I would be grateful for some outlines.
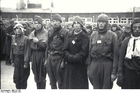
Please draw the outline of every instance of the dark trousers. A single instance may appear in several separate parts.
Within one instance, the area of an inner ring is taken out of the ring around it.
[[[26,68],[27,69],[16,67],[15,66],[14,73],[14,82],[16,86],[17,89],[26,89],[27,87],[27,80],[29,76],[30,72],[30,67]]]
[[[140,89],[140,69],[139,71],[128,69],[130,68],[125,67],[124,75],[125,75],[124,83],[122,87],[122,89]]]
[[[108,58],[103,58],[105,59],[93,59],[89,67],[89,79],[95,90],[96,89],[111,89],[113,86],[113,82],[111,80],[111,74],[113,65],[112,64],[112,60]]]
[[[10,56],[6,55],[6,63],[4,64],[8,65],[12,65],[11,64]]]
[[[23,59],[24,61],[24,56],[16,55],[14,58],[14,73],[13,80],[15,84],[17,89],[26,89],[27,87],[27,81],[30,74],[30,65],[26,68],[23,67],[24,63]]]
[[[62,58],[60,54],[53,54],[55,55],[49,54],[48,57],[47,70],[50,81],[51,88],[53,89],[57,89],[57,83],[58,81],[58,86],[60,90],[62,87],[62,76],[61,78],[62,74],[61,72],[62,72],[60,69],[60,64],[62,60]]]
[[[46,87],[46,82],[38,82],[40,83],[36,83],[37,87],[37,89],[45,89]]]

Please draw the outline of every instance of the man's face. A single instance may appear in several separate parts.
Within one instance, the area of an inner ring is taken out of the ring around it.
[[[131,31],[130,27],[126,27],[125,30],[125,32],[130,33]]]
[[[58,20],[52,20],[51,25],[52,23],[53,28],[57,28],[61,26],[61,22]]]
[[[117,27],[116,28],[115,26],[111,28],[113,29],[111,30],[116,31]]]
[[[97,23],[99,27],[99,29],[103,30],[105,28],[106,22],[102,21],[101,21],[97,22]]]
[[[14,30],[15,34],[19,35],[23,33],[22,32],[23,28],[19,27],[16,27],[15,32]]]
[[[137,37],[140,36],[140,23],[136,23],[134,24],[133,25],[133,29],[132,27],[133,31],[133,35]]]
[[[92,31],[91,30],[91,29],[86,28],[87,34],[90,35]]]
[[[74,29],[74,31],[78,33],[79,32],[82,30],[81,24],[76,21],[75,21],[73,25]]]
[[[43,25],[38,22],[38,21],[34,21],[34,26],[37,31],[40,30],[41,30],[42,26]]]

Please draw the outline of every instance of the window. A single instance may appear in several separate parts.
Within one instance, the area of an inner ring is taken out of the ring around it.
[[[18,21],[22,21],[22,18],[18,18]]]
[[[127,18],[123,17],[122,17],[120,21],[120,23],[127,23]]]
[[[132,18],[128,18],[128,23],[132,23]]]
[[[28,21],[33,21],[33,19],[32,18],[28,18]]]
[[[119,18],[118,17],[114,17],[113,19],[114,23],[119,23]]]
[[[87,18],[87,21],[85,22],[92,22],[92,18]]]
[[[109,22],[110,24],[113,23],[112,20],[112,18],[109,18]]]
[[[22,21],[28,21],[28,19],[27,18],[23,18]]]

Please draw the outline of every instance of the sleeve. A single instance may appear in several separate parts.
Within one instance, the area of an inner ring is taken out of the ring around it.
[[[14,59],[13,50],[12,43],[11,43],[10,54],[10,59],[12,64],[14,61],[13,57]],[[12,42],[13,39],[11,39],[11,42]]]
[[[84,40],[82,44],[82,48],[80,52],[74,55],[71,55],[71,53],[68,57],[69,62],[78,63],[84,63],[86,60],[88,56],[89,44],[89,38],[88,38],[84,39]]]
[[[47,32],[47,38],[48,38],[46,42],[46,46],[45,53],[45,61],[48,57],[48,50],[49,46],[48,48],[49,43],[48,45],[49,41],[48,43],[49,35]]]
[[[66,41],[65,39],[62,50],[62,57],[63,57],[65,62],[69,61],[67,60],[69,55],[69,50],[68,52],[69,48],[69,37]]]
[[[37,42],[37,46],[42,49],[45,49],[46,50],[48,39],[48,31],[45,31],[47,32],[43,34],[46,34],[43,41],[41,41],[41,40]]]
[[[24,48],[24,65],[28,66],[30,61],[31,53],[30,41],[27,37],[27,39],[25,39],[24,45],[25,43]]]
[[[67,29],[66,31],[64,39],[64,43],[68,38],[69,34],[69,31]]]
[[[88,54],[89,52],[88,57],[86,63],[86,64],[90,65],[91,61],[91,57],[90,53],[91,53],[92,41],[93,34],[92,33],[89,39],[89,48],[88,52],[89,50]]]
[[[69,44],[67,40],[64,44],[63,52],[64,50],[64,57],[65,61],[75,63],[83,63],[86,59],[88,57],[89,43],[89,38],[85,38],[82,43],[81,47],[81,51],[78,53],[74,55],[70,54],[69,51]]]
[[[46,49],[47,44],[47,40],[46,42],[38,41],[37,44],[39,48]]]
[[[113,42],[112,40],[113,44],[113,67],[112,74],[115,74],[116,76],[118,65],[119,52],[118,49],[119,51],[118,44],[118,39],[117,35],[113,35]]]
[[[123,70],[125,56],[126,55],[127,45],[129,40],[127,39],[125,39],[122,43],[120,50],[121,52],[120,53],[118,65],[118,72],[122,72],[124,69]]]

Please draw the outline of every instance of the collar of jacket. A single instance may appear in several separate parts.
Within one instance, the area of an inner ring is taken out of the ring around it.
[[[83,37],[88,37],[87,32],[86,34],[83,30],[78,34],[74,34],[74,29],[70,34],[69,32],[69,37],[75,36],[80,37],[80,36]]]
[[[43,26],[40,31],[36,31],[35,29],[34,34],[35,37],[36,35],[42,33],[42,30],[43,32],[45,28]]]
[[[54,31],[60,31],[62,27],[60,25],[59,27],[54,29]]]

